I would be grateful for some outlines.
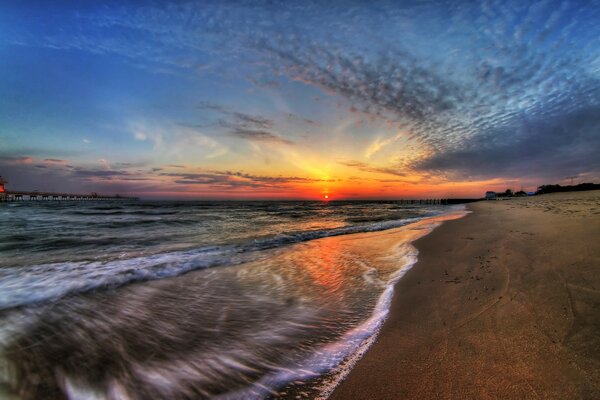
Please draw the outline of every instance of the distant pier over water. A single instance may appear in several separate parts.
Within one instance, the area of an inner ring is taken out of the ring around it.
[[[114,195],[104,195],[96,193],[87,194],[60,192],[34,191],[8,191],[5,187],[8,182],[0,176],[0,202],[17,201],[90,201],[113,200],[139,200],[139,198],[126,196]]]

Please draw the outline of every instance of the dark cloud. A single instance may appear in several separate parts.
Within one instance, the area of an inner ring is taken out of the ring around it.
[[[262,130],[256,130],[240,128],[234,128],[228,133],[232,136],[258,142],[278,143],[281,144],[293,145],[295,143],[290,140],[282,138],[270,132]]]
[[[320,125],[317,121],[297,115],[293,113],[286,113],[285,115],[287,120],[291,122],[296,123],[298,122],[310,125],[314,125],[315,126]]]
[[[73,171],[71,172],[75,177],[89,179],[94,179],[109,180],[126,177],[131,177],[134,173],[122,170],[100,169],[90,169],[79,167],[75,167]]]
[[[215,103],[208,101],[201,101],[197,106],[198,109],[203,110],[208,110],[222,112],[228,112],[228,110],[224,107],[216,103]]]
[[[188,124],[182,123],[181,125],[192,127],[204,127],[217,125],[223,127],[239,127],[251,129],[272,129],[274,126],[274,122],[267,118],[260,116],[243,113],[215,103],[205,101],[200,103],[197,108],[202,110],[206,110],[218,113],[227,118],[219,118],[216,123],[210,124]]]
[[[209,127],[227,128],[229,136],[257,142],[266,142],[293,145],[293,141],[283,138],[272,132],[270,130],[274,129],[275,125],[274,121],[268,118],[261,116],[248,114],[232,110],[226,107],[210,102],[204,102],[198,107],[203,110],[207,110],[219,113],[222,117],[213,123],[203,124],[194,124],[180,123],[179,125],[194,129],[203,129]]]
[[[181,173],[163,173],[159,175],[175,178],[174,183],[188,185],[200,185],[222,189],[243,187],[256,188],[284,188],[291,184],[302,184],[318,182],[322,182],[322,180],[292,176],[263,176],[250,174],[242,172],[222,171],[205,171],[201,172]]]
[[[500,128],[486,136],[481,136],[473,139],[463,149],[436,154],[430,157],[415,162],[413,166],[416,170],[427,171],[434,173],[442,171],[452,173],[459,179],[474,177],[490,178],[500,176],[541,177],[554,180],[600,169],[600,106],[552,118],[530,121],[523,121],[512,128]]]
[[[232,112],[231,115],[235,120],[234,125],[242,127],[252,129],[252,128],[265,129],[271,129],[275,126],[272,120],[259,116],[254,116],[238,112]]]

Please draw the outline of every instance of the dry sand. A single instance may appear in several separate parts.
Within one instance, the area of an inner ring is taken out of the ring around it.
[[[334,399],[600,399],[600,191],[554,194],[525,198],[474,203],[467,207],[474,212],[462,219],[448,222],[415,243],[420,253],[418,262],[397,285],[390,314],[377,341],[332,395]]]

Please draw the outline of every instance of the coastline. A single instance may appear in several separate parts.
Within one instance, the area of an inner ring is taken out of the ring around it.
[[[413,244],[419,251],[418,261],[396,285],[389,314],[375,342],[329,398],[334,399],[521,398],[600,398],[600,316],[596,311],[600,305],[600,276],[597,272],[600,256],[596,241],[600,234],[600,191],[555,194],[501,201],[475,203],[468,206],[472,213],[460,219],[447,222]]]

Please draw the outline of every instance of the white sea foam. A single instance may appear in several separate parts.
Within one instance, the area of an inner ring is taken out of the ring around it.
[[[288,368],[278,368],[278,371],[263,378],[249,387],[242,390],[224,394],[215,398],[219,400],[232,400],[242,398],[250,400],[263,398],[272,392],[272,387],[279,387],[294,382],[302,383],[307,380],[316,378],[327,372],[329,376],[316,389],[320,392],[314,399],[326,399],[343,379],[347,376],[352,368],[375,341],[378,333],[389,312],[395,284],[417,261],[417,250],[409,243],[400,245],[397,252],[402,255],[399,264],[401,266],[388,282],[385,289],[380,296],[370,317],[358,326],[345,333],[340,339],[335,342],[322,347],[300,365]]]

